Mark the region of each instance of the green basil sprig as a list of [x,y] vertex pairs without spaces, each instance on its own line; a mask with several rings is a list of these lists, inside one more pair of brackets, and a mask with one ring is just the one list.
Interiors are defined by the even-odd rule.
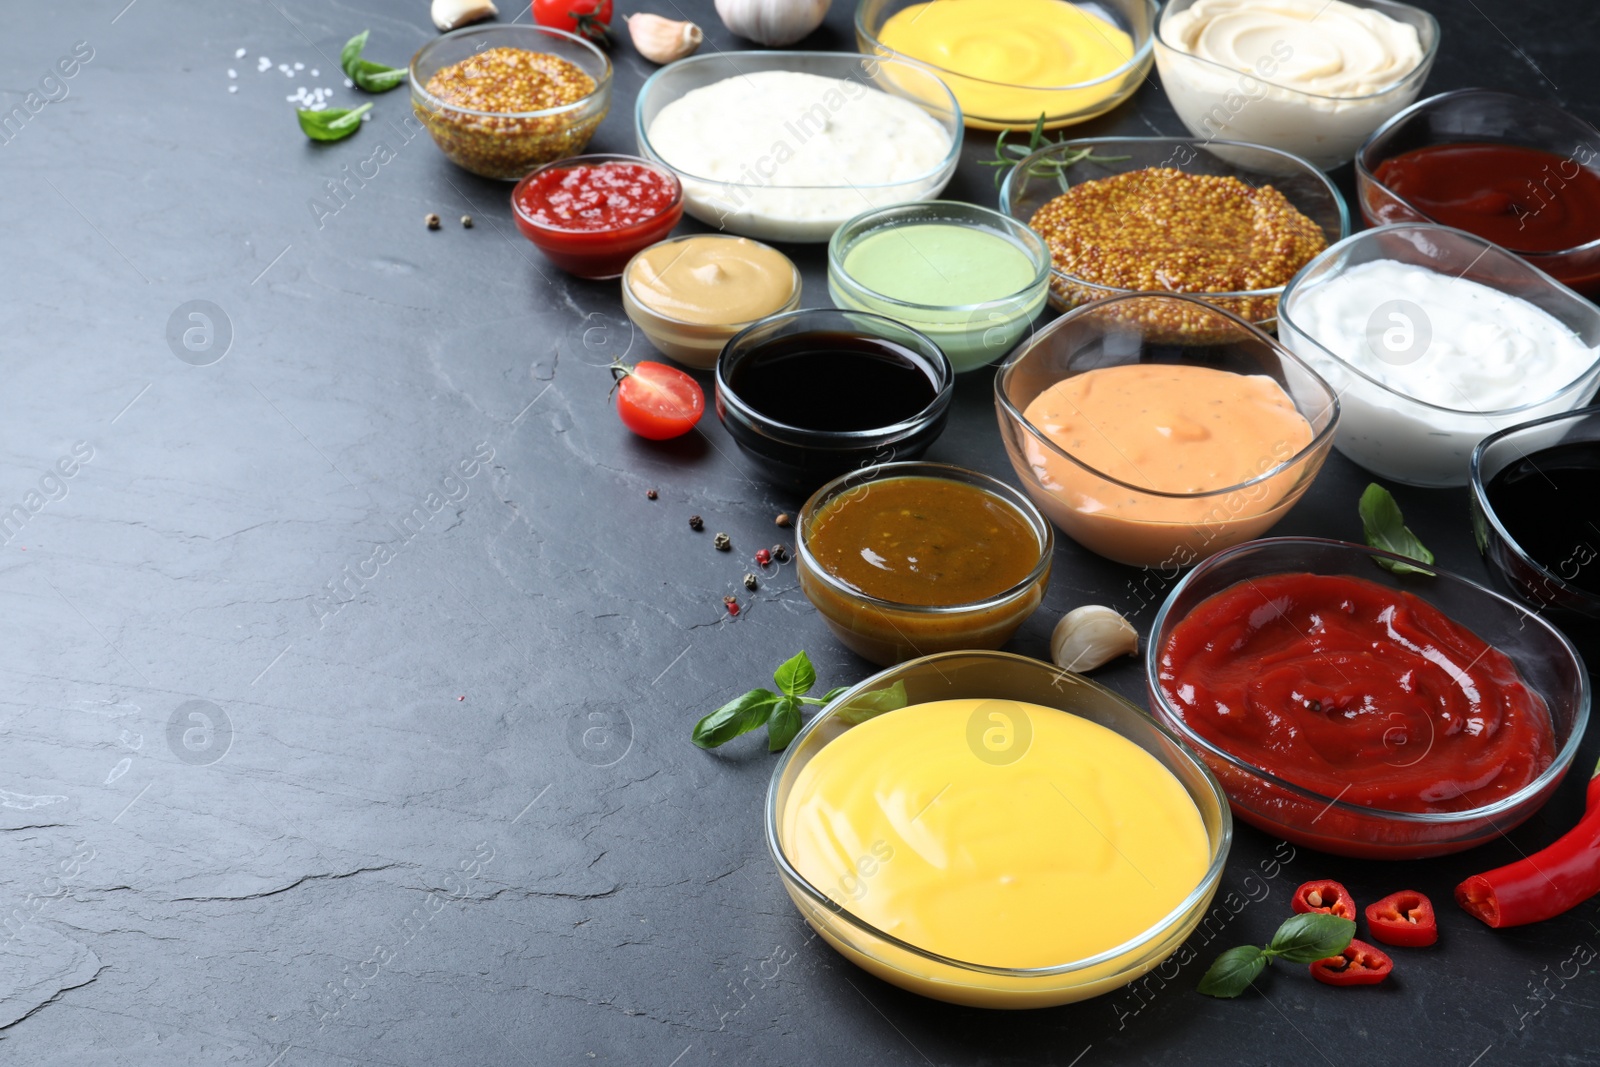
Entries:
[[1341,954],[1349,944],[1356,929],[1354,921],[1322,912],[1295,914],[1281,925],[1268,946],[1260,947],[1246,944],[1221,953],[1201,979],[1197,988],[1199,993],[1220,998],[1235,998],[1246,990],[1274,958],[1281,958],[1289,962],[1307,964]]
[[827,703],[849,687],[836,687],[819,699],[804,696],[817,682],[816,670],[805,652],[801,651],[778,667],[774,674],[777,693],[763,688],[745,693],[705,716],[693,727],[692,740],[696,745],[708,749],[717,747],[764,724],[767,726],[769,751],[776,752],[785,749],[799,731],[801,724],[800,708],[804,705],[820,706]]
[[[1434,563],[1435,556],[1404,523],[1401,510],[1389,491],[1375,483],[1370,483],[1362,494],[1358,508],[1363,525],[1366,543],[1370,546],[1428,564]],[[1374,559],[1379,566],[1398,574],[1413,573],[1432,576],[1431,570],[1388,559]]]
[[405,68],[395,68],[363,59],[361,55],[371,30],[365,30],[349,40],[341,51],[340,62],[344,73],[358,87],[366,91],[376,93],[388,91],[403,83],[409,74]]
[[353,135],[362,123],[361,116],[373,107],[370,102],[354,109],[297,110],[299,125],[309,138],[318,141],[337,141]]

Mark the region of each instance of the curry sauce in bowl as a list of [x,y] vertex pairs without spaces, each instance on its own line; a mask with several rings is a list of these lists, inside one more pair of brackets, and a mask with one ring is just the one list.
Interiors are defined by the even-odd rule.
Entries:
[[840,641],[863,657],[883,666],[944,650],[999,648],[1040,604],[1048,580],[1053,547],[1053,529],[1024,494],[986,475],[943,464],[903,461],[864,468],[832,480],[813,495],[800,514],[798,542],[800,587]]

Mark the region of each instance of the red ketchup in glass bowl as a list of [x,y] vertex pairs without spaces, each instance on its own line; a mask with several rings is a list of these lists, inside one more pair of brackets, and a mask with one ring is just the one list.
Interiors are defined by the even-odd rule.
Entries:
[[634,254],[666,237],[683,215],[682,185],[671,171],[636,156],[595,154],[558,160],[533,171],[518,183],[511,196],[515,224],[558,268],[582,278],[601,279],[618,277]]

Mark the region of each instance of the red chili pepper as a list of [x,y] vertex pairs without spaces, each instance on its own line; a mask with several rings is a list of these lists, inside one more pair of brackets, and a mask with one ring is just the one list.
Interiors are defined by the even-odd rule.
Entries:
[[1600,892],[1600,766],[1588,784],[1585,814],[1571,831],[1537,853],[1500,868],[1467,878],[1455,888],[1454,896],[1459,906],[1494,929],[1537,922],[1562,914]]
[[1433,906],[1427,896],[1415,890],[1402,890],[1366,907],[1365,912],[1370,936],[1382,943],[1402,947],[1422,947],[1434,944],[1438,938],[1437,923]]
[[1314,880],[1302,884],[1296,891],[1291,902],[1292,910],[1297,913],[1323,912],[1354,921],[1357,916],[1357,909],[1352,896],[1341,883],[1330,880]]
[[1371,985],[1384,981],[1392,971],[1393,965],[1390,957],[1373,946],[1353,938],[1341,955],[1310,963],[1310,973],[1317,981],[1334,986]]

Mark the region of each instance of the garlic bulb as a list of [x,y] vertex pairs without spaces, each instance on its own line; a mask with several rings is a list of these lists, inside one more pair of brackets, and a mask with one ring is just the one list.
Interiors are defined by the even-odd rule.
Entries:
[[658,64],[666,64],[691,54],[699,47],[703,40],[703,31],[693,22],[671,20],[655,14],[641,13],[626,17],[629,34],[638,52],[647,59]]
[[832,0],[715,0],[716,10],[728,29],[735,34],[769,47],[780,47],[795,43],[815,30],[822,23]]
[[1094,669],[1121,655],[1135,655],[1138,648],[1138,631],[1122,616],[1107,606],[1087,605],[1068,612],[1056,625],[1051,638],[1052,660],[1062,669],[1079,673]]
[[497,10],[492,0],[432,0],[431,11],[432,20],[440,30],[448,31],[464,25],[497,15]]

